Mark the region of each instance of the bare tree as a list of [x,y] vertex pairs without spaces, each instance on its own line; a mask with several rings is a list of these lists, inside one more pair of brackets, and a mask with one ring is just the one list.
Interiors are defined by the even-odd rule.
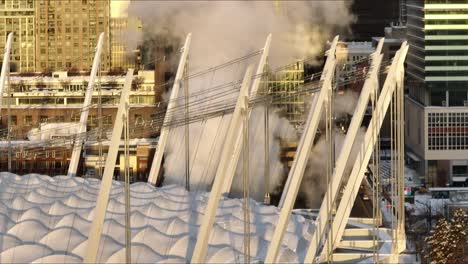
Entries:
[[442,219],[439,220],[435,228],[425,240],[427,245],[424,251],[424,256],[429,263],[465,263],[466,258],[464,250],[465,245],[468,241],[468,213],[459,208],[450,220]]

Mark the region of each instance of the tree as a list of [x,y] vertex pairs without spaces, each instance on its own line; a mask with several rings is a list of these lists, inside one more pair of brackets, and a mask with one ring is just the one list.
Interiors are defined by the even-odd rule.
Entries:
[[431,263],[462,263],[464,255],[464,247],[467,242],[468,232],[468,213],[463,211],[463,209],[456,210],[450,222],[445,219],[440,219],[435,228],[425,240],[427,245],[423,253],[427,261]]

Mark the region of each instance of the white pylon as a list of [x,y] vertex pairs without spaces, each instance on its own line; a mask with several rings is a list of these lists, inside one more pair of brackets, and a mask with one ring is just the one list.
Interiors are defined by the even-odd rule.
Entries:
[[3,97],[4,89],[6,81],[10,71],[10,57],[12,41],[13,32],[12,32],[8,34],[8,35],[4,53],[1,72],[0,79],[0,121],[1,119],[1,113]]
[[[236,132],[238,133],[235,146],[234,154],[231,158],[228,164],[228,168],[226,172],[226,180],[223,186],[223,194],[229,193],[231,188],[240,155],[242,148],[242,130],[240,130]],[[272,36],[271,33],[267,38],[265,45],[263,49],[262,55],[259,62],[250,93],[250,96],[255,96],[258,94],[258,90],[262,79],[261,76],[264,73],[269,53]],[[250,119],[250,117],[252,110],[250,109],[247,114],[247,118]]]
[[129,103],[128,99],[133,78],[133,69],[129,69],[127,73],[124,86],[121,93],[120,102],[113,128],[108,153],[102,178],[96,206],[94,210],[94,216],[88,237],[88,241],[86,255],[83,263],[96,263],[97,259],[96,259],[99,247],[105,217],[107,209],[114,171],[116,161],[119,149],[121,136],[122,136],[123,120],[123,116],[125,113]]
[[[327,237],[323,243],[324,247],[319,261],[323,261],[326,257],[323,253],[331,250],[326,240],[333,239],[331,244],[336,246],[341,239],[347,223],[365,173],[369,161],[377,140],[376,137],[379,133],[394,92],[403,77],[404,63],[408,49],[407,43],[405,41],[395,56],[382,90],[377,102],[376,107],[370,122],[370,126],[367,130],[362,144],[359,153],[356,157],[351,173],[345,187],[343,195],[337,209],[336,214],[332,221],[333,237]],[[313,262],[316,258],[309,251],[305,258],[305,262]],[[372,126],[376,123],[376,127]]]
[[181,82],[185,68],[191,42],[191,33],[189,33],[186,38],[185,43],[182,49],[182,54],[179,63],[175,78],[165,116],[158,143],[151,167],[150,172],[148,179],[148,183],[152,184],[152,185],[156,184],[159,176],[162,163],[162,161],[169,134],[171,128],[166,125],[171,122],[172,118],[171,110],[176,107],[175,102],[179,92]]
[[372,61],[371,61],[369,77],[366,79],[357,104],[342,147],[336,162],[336,167],[330,182],[328,188],[321,205],[318,217],[315,221],[315,225],[308,253],[314,255],[320,245],[321,238],[324,232],[328,218],[330,213],[327,209],[327,204],[333,204],[338,192],[339,185],[342,180],[346,165],[350,156],[352,148],[354,143],[368,105],[369,100],[372,94],[376,92],[378,88],[378,77],[380,70],[380,66],[383,56],[381,53],[384,39],[382,38],[379,42],[375,52],[371,56]]
[[283,202],[277,224],[265,259],[265,263],[275,263],[283,237],[286,230],[299,189],[315,137],[322,114],[327,93],[332,89],[332,82],[336,65],[335,53],[339,37],[337,35],[333,41],[329,50],[328,55],[321,78],[322,83],[322,87],[318,95],[315,95],[308,116],[305,128],[300,140],[294,161],[288,176],[287,182],[283,192]]
[[245,101],[248,96],[248,89],[250,85],[252,77],[252,67],[249,66],[244,76],[239,95],[231,120],[226,138],[221,155],[220,160],[206,207],[204,215],[199,229],[195,247],[191,261],[191,263],[204,263],[209,240],[213,226],[217,209],[222,193],[222,188],[226,178],[227,165],[235,150],[235,145],[238,131],[242,131],[243,127],[242,118],[241,114],[243,110],[247,112]]
[[95,78],[100,65],[101,59],[102,49],[103,45],[104,33],[100,33],[93,62],[92,69],[90,75],[87,89],[86,89],[84,101],[81,114],[79,123],[79,127],[76,140],[73,147],[72,154],[70,161],[67,176],[76,176],[76,174],[80,158],[83,141],[81,137],[86,131],[86,127],[89,113],[89,109],[92,103],[92,97],[94,86]]

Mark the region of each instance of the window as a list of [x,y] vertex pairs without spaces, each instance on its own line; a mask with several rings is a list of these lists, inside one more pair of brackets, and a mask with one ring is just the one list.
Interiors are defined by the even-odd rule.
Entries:
[[71,118],[71,122],[79,122],[80,120],[80,115],[78,114],[73,114]]
[[31,124],[32,126],[32,116],[30,115],[26,115],[25,117],[24,115],[24,119],[23,122],[24,120],[24,125],[30,126]]
[[10,118],[11,125],[15,125],[16,127],[17,123],[17,116],[16,115],[12,115]]
[[468,166],[464,165],[454,165],[452,168],[452,172],[453,176],[464,176],[468,175]]
[[103,118],[103,125],[112,125],[112,116],[110,115],[104,115]]
[[143,122],[143,118],[141,114],[136,114],[134,115],[135,125],[140,124],[144,123]]
[[468,112],[452,112],[450,113],[428,113],[428,150],[468,150],[468,132],[466,128],[468,125]]
[[40,123],[47,123],[48,119],[48,117],[44,115],[41,115],[39,119],[40,121]]

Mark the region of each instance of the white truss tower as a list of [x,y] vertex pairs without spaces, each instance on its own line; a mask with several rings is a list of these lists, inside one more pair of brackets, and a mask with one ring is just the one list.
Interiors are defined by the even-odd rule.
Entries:
[[81,137],[86,131],[87,120],[89,113],[89,109],[92,103],[92,97],[95,79],[98,70],[100,65],[101,59],[102,49],[103,45],[104,33],[101,33],[97,44],[96,51],[93,61],[92,69],[90,75],[87,89],[85,95],[85,97],[79,123],[79,127],[78,131],[77,136],[78,137],[74,143],[72,154],[67,175],[70,176],[76,176],[76,174],[80,158],[83,141]]
[[375,52],[371,56],[371,60],[370,70],[360,95],[358,102],[354,111],[352,120],[349,126],[343,145],[336,162],[336,167],[328,187],[327,192],[332,193],[330,198],[327,194],[322,202],[318,216],[315,222],[315,229],[313,233],[309,250],[310,255],[315,253],[325,229],[327,220],[330,216],[331,212],[327,211],[328,205],[332,204],[336,197],[339,186],[342,180],[346,165],[350,156],[353,145],[360,127],[370,99],[377,90],[378,88],[378,78],[380,70],[380,66],[383,56],[381,53],[384,39],[382,38],[379,42]]
[[[405,41],[395,56],[378,100],[370,122],[370,126],[367,130],[360,150],[357,156],[351,173],[345,187],[341,200],[336,211],[335,217],[333,217],[331,227],[333,231],[331,234],[332,237],[326,236],[323,245],[322,255],[319,261],[326,259],[325,253],[330,251],[328,239],[332,239],[332,245],[336,246],[341,239],[350,216],[351,210],[354,204],[368,164],[377,140],[377,136],[383,123],[387,111],[389,107],[394,93],[396,89],[403,89],[404,63],[408,49],[407,43]],[[305,259],[305,263],[316,261],[317,249],[318,245],[311,244]],[[398,244],[405,242],[399,239]],[[400,251],[402,246],[398,246]],[[397,201],[400,203],[405,201]],[[336,193],[333,195],[336,197]]]
[[133,77],[133,69],[127,71],[125,83],[121,93],[120,102],[113,128],[109,148],[97,201],[94,211],[94,216],[88,237],[86,256],[83,263],[96,263],[96,259],[99,247],[104,222],[111,189],[114,170],[121,139],[123,126],[123,120],[129,107],[129,100],[128,100]]
[[299,189],[310,154],[325,103],[327,95],[332,90],[332,82],[335,71],[336,63],[335,53],[339,37],[337,35],[333,41],[329,50],[328,55],[321,78],[322,87],[318,95],[314,96],[313,102],[309,112],[305,128],[298,146],[298,149],[290,171],[288,177],[283,193],[280,215],[265,259],[265,263],[271,263],[276,262],[277,257],[284,234],[286,230]]
[[193,255],[191,259],[191,263],[204,263],[206,255],[209,240],[213,226],[220,199],[222,195],[223,186],[226,179],[226,171],[231,158],[236,150],[235,146],[238,134],[237,132],[243,130],[243,125],[241,113],[244,111],[249,111],[246,108],[246,100],[248,100],[249,93],[248,90],[250,86],[252,78],[252,67],[249,66],[244,76],[239,95],[232,117],[226,137],[221,155],[219,164],[206,207],[204,215],[198,232],[197,241],[195,246]]
[[11,46],[12,42],[13,32],[12,32],[8,34],[8,35],[4,53],[1,72],[0,79],[0,121],[1,119],[1,112],[3,97],[4,89],[10,69],[10,60]]
[[154,156],[148,179],[148,183],[154,185],[157,183],[161,168],[162,164],[162,160],[170,131],[170,127],[165,125],[171,123],[172,117],[171,110],[176,106],[175,101],[177,98],[179,92],[180,86],[187,63],[188,54],[191,42],[191,33],[189,33],[186,38],[185,43],[182,49],[181,48],[182,54],[179,63],[174,82],[168,104],[166,113],[157,146],[155,155]]

